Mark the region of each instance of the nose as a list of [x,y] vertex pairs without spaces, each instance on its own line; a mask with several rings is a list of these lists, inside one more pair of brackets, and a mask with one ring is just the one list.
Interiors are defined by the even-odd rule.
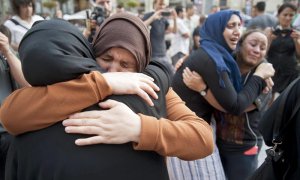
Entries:
[[115,63],[111,63],[108,69],[108,72],[120,72],[120,70],[119,65],[118,65]]
[[234,35],[239,36],[241,35],[242,29],[240,26],[235,26],[234,31],[233,30]]
[[261,50],[259,46],[255,46],[254,48],[254,52],[257,53],[259,53]]
[[108,2],[104,2],[104,4],[103,5],[106,10],[108,10],[109,7]]

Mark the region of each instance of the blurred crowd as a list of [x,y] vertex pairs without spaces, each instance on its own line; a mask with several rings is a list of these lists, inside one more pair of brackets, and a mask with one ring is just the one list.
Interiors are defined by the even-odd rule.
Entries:
[[[274,127],[265,125],[271,121],[270,114],[294,111],[293,117],[282,116],[282,120],[292,118],[295,126],[290,128],[281,148],[287,153],[284,171],[278,175],[278,179],[300,179],[300,152],[299,131],[294,127],[299,127],[299,91],[300,21],[299,8],[295,4],[286,2],[280,5],[274,14],[266,13],[266,1],[260,1],[251,7],[251,16],[229,7],[212,6],[209,15],[198,14],[195,4],[169,6],[165,0],[153,0],[153,10],[140,14],[129,12],[119,3],[114,10],[110,0],[90,0],[91,7],[84,12],[83,24],[76,20],[68,18],[58,8],[54,18],[38,16],[35,12],[35,0],[11,0],[11,6],[15,15],[8,18],[0,27],[0,155],[0,179],[52,179],[52,174],[54,179],[163,179],[182,180],[186,179],[237,180],[250,178],[259,166],[258,159],[267,134]],[[297,82],[289,97],[284,108],[276,110],[281,96],[293,81]],[[46,158],[50,163],[43,162]]]

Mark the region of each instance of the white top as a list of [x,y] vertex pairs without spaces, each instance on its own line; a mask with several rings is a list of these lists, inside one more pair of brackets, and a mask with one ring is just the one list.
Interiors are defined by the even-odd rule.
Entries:
[[[11,32],[11,44],[15,46],[18,46],[23,37],[28,30],[29,29],[32,27],[33,23],[39,20],[44,20],[41,16],[37,15],[33,15],[32,18],[32,20],[29,24],[28,22],[23,20],[18,16],[14,16],[11,18],[15,20],[21,24],[22,26],[16,24],[10,20],[6,20],[4,24]],[[22,27],[23,26],[25,27]]]
[[173,56],[179,52],[181,52],[187,55],[188,53],[189,55],[189,38],[184,38],[182,35],[187,33],[188,34],[190,35],[189,30],[182,19],[178,18],[176,19],[177,27],[177,31],[174,35],[174,36],[171,41],[170,54],[172,56]]

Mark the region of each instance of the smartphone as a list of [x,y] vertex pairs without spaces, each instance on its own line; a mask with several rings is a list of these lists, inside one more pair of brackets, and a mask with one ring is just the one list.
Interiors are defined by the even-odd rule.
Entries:
[[171,15],[171,12],[169,11],[163,11],[162,10],[161,15],[167,17]]

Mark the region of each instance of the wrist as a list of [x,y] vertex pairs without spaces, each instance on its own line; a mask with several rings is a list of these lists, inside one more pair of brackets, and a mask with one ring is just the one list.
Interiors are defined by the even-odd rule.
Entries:
[[260,77],[262,79],[264,79],[264,77],[259,73],[256,72],[252,75]]
[[205,87],[205,88],[199,91],[200,95],[202,96],[206,96],[208,90],[208,86]]
[[101,74],[103,79],[104,79],[105,82],[109,90],[108,93],[109,91],[108,95],[110,95],[115,94],[114,86],[113,82],[114,83],[113,79],[112,81],[110,77],[111,74],[108,72]]
[[10,49],[6,49],[2,51],[3,56],[7,57],[12,55],[13,54]]
[[140,116],[136,114],[136,118],[135,116],[133,123],[134,121],[134,127],[132,133],[133,131],[133,134],[132,141],[136,143],[139,143],[140,139],[141,129],[141,120]]

